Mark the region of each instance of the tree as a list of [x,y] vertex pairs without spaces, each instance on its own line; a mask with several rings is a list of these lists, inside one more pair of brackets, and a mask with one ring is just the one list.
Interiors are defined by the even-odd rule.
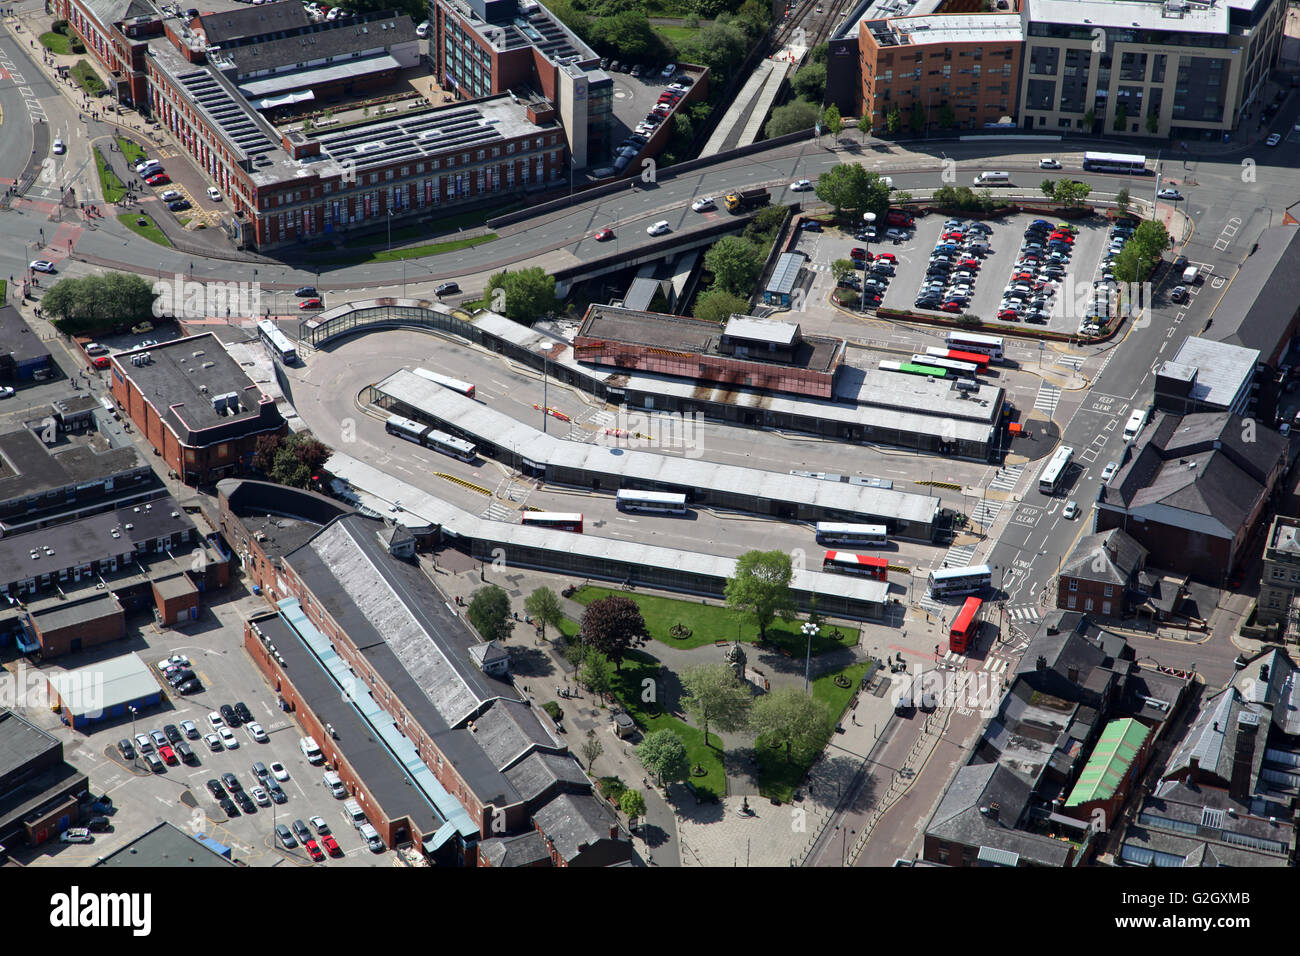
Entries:
[[795,604],[790,588],[792,573],[791,560],[787,553],[776,550],[764,552],[752,549],[738,558],[735,576],[728,579],[725,588],[725,599],[729,606],[752,617],[759,628],[760,638],[765,640],[767,629],[778,615],[784,620],[791,620]]
[[823,742],[829,729],[829,719],[825,710],[815,699],[796,688],[786,688],[773,691],[758,698],[751,711],[750,725],[757,735],[765,738],[771,744],[784,746],[787,763],[791,762],[794,749],[805,750],[814,748]]
[[837,282],[853,274],[857,271],[851,259],[836,259],[831,266],[832,276]]
[[1123,131],[1127,128],[1128,117],[1127,110],[1123,104],[1119,104],[1116,109],[1112,128],[1116,131]]
[[600,652],[619,669],[623,659],[631,648],[646,636],[646,626],[638,604],[630,599],[619,595],[611,596],[594,601],[586,608],[581,621],[581,638],[584,643]]
[[722,732],[740,731],[747,725],[749,712],[753,699],[750,689],[738,679],[731,667],[724,663],[687,668],[680,675],[683,691],[680,699],[683,706],[702,726],[706,746],[708,746],[710,725]]
[[273,465],[275,455],[281,445],[281,436],[274,434],[257,435],[252,461],[253,467],[264,473],[269,474]]
[[590,773],[595,760],[604,753],[603,746],[593,730],[589,730],[586,738],[580,748],[580,752],[586,763],[588,773]]
[[814,104],[802,99],[797,99],[791,102],[773,109],[765,129],[767,138],[771,139],[797,132],[813,129],[818,120],[820,112]]
[[692,38],[684,43],[682,52],[688,60],[708,66],[711,72],[710,83],[725,87],[727,78],[743,61],[750,45],[742,26],[718,20],[701,30]]
[[927,124],[926,115],[924,110],[920,103],[916,102],[913,106],[909,120],[909,126],[914,133],[919,133],[924,130]]
[[594,40],[592,29],[592,20],[586,13],[579,9],[569,0],[551,0],[546,6],[555,17],[581,37]]
[[1091,108],[1085,112],[1082,119],[1084,131],[1092,132],[1096,122],[1096,115],[1095,110]]
[[952,106],[945,103],[939,108],[937,121],[940,128],[945,129],[953,127],[956,122],[956,115]]
[[891,107],[886,116],[886,121],[887,129],[890,134],[897,134],[901,128],[902,122],[900,110],[896,104]]
[[157,296],[152,282],[138,275],[114,272],[93,274],[82,278],[67,278],[59,280],[44,294],[41,303],[43,313],[50,317],[57,330],[66,334],[93,334],[110,331],[115,327],[133,324],[152,319],[164,312],[155,312],[154,306]]
[[471,597],[467,612],[470,621],[485,640],[504,639],[508,631],[507,623],[510,613],[509,600],[505,591],[497,585],[490,584],[476,590]]
[[1123,187],[1116,193],[1116,205],[1118,212],[1122,215],[1127,214],[1131,202],[1130,193],[1128,187]]
[[889,205],[890,190],[888,186],[880,176],[855,163],[840,163],[821,175],[815,188],[816,196],[834,207],[837,216],[847,209],[860,213],[871,211],[882,221]]
[[833,104],[825,109],[822,118],[822,127],[824,131],[829,132],[833,138],[838,137],[843,130],[845,125],[837,106]]
[[654,31],[644,10],[627,9],[608,16],[601,16],[592,20],[589,34],[594,45],[618,57],[639,61],[650,59],[658,54],[662,46],[662,40]]
[[[514,271],[496,273],[489,278],[485,297],[488,307],[500,312],[516,322],[530,322],[558,309],[559,303],[555,293],[556,285],[555,277],[548,274],[540,267],[531,267]],[[496,293],[499,288],[503,295]]]
[[1056,194],[1056,181],[1048,178],[1042,181],[1040,185],[1040,189],[1047,199],[1052,200]]
[[813,47],[810,53],[810,60],[814,63],[827,64],[829,55],[829,46],[828,42],[823,42]]
[[1152,111],[1148,113],[1146,121],[1146,129],[1149,134],[1153,136],[1157,134],[1160,123],[1158,112]]
[[685,746],[679,737],[670,730],[664,729],[648,734],[635,750],[638,759],[646,770],[655,777],[661,786],[668,783],[686,779],[690,771],[688,755]]
[[269,480],[292,487],[308,488],[312,477],[330,457],[331,450],[308,432],[302,432],[283,438],[277,435],[260,436],[256,442],[253,459],[254,466],[265,472]]
[[704,265],[714,276],[714,287],[736,294],[752,289],[763,265],[762,252],[752,243],[739,236],[725,236],[712,245],[705,254]]
[[747,314],[749,307],[748,300],[719,288],[713,288],[697,295],[693,311],[694,317],[702,320],[721,324],[726,322],[732,314]]
[[558,630],[564,615],[558,598],[552,590],[546,587],[540,587],[530,594],[525,601],[524,606],[526,613],[537,621],[541,627],[541,637],[545,641],[545,628],[549,625]]
[[647,811],[646,803],[643,794],[638,790],[628,789],[623,791],[619,798],[619,808],[629,817],[629,826],[634,826],[637,819],[645,816]]
[[809,63],[799,70],[790,81],[791,88],[798,97],[814,103],[820,103],[825,95],[827,79],[827,67],[825,63]]
[[868,136],[872,133],[873,127],[872,115],[869,113],[864,113],[858,120],[856,125],[864,140]]
[[603,698],[612,692],[613,685],[613,676],[608,658],[596,649],[588,646],[584,653],[579,678],[593,693]]

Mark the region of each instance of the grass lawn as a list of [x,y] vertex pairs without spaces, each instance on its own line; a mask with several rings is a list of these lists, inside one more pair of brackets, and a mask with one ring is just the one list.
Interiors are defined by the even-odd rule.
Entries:
[[119,136],[114,138],[119,149],[130,164],[134,166],[144,161],[148,158],[144,150],[134,142]]
[[783,747],[768,747],[760,736],[755,745],[759,766],[759,786],[761,795],[788,802],[811,766],[819,756],[833,732],[833,728],[859,686],[863,676],[871,665],[865,661],[851,666],[839,672],[849,679],[849,686],[841,688],[834,683],[835,674],[827,674],[813,681],[813,697],[826,708],[828,716],[828,733],[826,739],[816,747],[802,751],[794,749],[790,763],[786,761]]
[[107,88],[99,76],[87,61],[83,59],[78,61],[72,68],[70,72],[78,84],[86,93],[92,96],[100,96]]
[[489,233],[471,238],[443,242],[414,247],[368,252],[323,254],[322,259],[337,264],[364,264],[372,262],[385,262],[419,258],[456,250],[475,247],[497,239],[496,234]]
[[[595,600],[614,595],[627,596],[637,603],[645,620],[651,637],[663,643],[686,649],[696,648],[720,641],[735,641],[738,633],[741,642],[754,643],[758,640],[758,628],[743,615],[729,608],[658,596],[640,595],[602,587],[584,586],[573,595],[573,599],[585,605]],[[800,631],[803,622],[797,619],[788,623],[777,619],[768,629],[768,642],[795,657],[802,657],[807,651],[807,641]],[[857,644],[859,633],[857,629],[839,626],[840,639],[835,638],[836,627],[824,626],[812,642],[812,655],[817,655],[841,648],[851,648]],[[669,629],[679,622],[692,629],[692,636],[681,639],[671,636]]]
[[620,673],[615,675],[614,692],[620,703],[646,734],[665,729],[670,730],[680,738],[685,746],[692,768],[699,764],[708,772],[703,776],[692,776],[688,779],[702,796],[709,792],[719,797],[725,794],[725,777],[721,752],[715,748],[721,741],[714,733],[709,736],[715,746],[706,746],[702,731],[642,700],[643,690],[648,685],[645,681],[658,679],[659,660],[643,652],[633,651],[624,659]]
[[673,42],[673,44],[680,47],[685,42],[691,40],[698,34],[700,30],[679,26],[654,25],[652,29]]
[[45,47],[54,53],[62,55],[67,55],[70,51],[70,39],[66,34],[53,32],[48,32],[43,34],[39,38],[39,42]]
[[105,202],[114,203],[122,199],[126,192],[124,185],[113,171],[99,149],[95,146],[94,153],[101,188]]
[[[522,208],[523,202],[514,201],[497,206],[440,217],[426,223],[405,225],[392,230],[392,238],[394,242],[410,241],[454,231],[463,228],[475,228],[483,226],[488,219]],[[364,248],[387,243],[387,230],[347,239],[342,245],[346,248]]]
[[[124,213],[117,216],[121,223],[133,232],[150,241],[163,246],[171,247],[172,243],[149,216],[136,213]],[[137,223],[137,219],[147,219],[147,224],[142,226]]]

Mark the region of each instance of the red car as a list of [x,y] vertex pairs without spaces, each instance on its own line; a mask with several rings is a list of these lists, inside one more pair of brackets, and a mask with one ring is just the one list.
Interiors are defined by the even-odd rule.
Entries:
[[159,754],[168,765],[176,765],[180,762],[171,746],[163,745],[158,748]]
[[942,234],[943,240],[950,241],[961,241],[963,238],[963,233],[959,231],[953,231]]
[[997,318],[1000,320],[1013,321],[1018,319],[1018,312],[1014,309],[1002,309],[997,314]]
[[343,856],[343,852],[333,836],[328,834],[321,837],[321,842],[330,855],[335,856]]
[[320,309],[323,307],[320,298],[309,298],[300,302],[299,306],[300,310],[315,309]]
[[863,247],[855,247],[850,250],[849,256],[851,259],[864,260],[869,260],[869,255]]
[[304,845],[314,861],[323,861],[326,857],[314,839],[307,839]]
[[146,178],[145,182],[149,185],[156,186],[170,184],[171,181],[168,175],[164,173],[159,173]]
[[597,232],[593,237],[598,241],[607,241],[615,236],[611,228],[606,228]]
[[954,301],[945,303],[941,307],[941,311],[952,313],[958,313],[962,311],[963,307],[961,304]]
[[874,255],[873,260],[881,260],[893,263],[897,261],[897,258],[895,254],[887,252],[882,252]]
[[93,367],[97,369],[105,369],[110,367],[110,362],[108,356],[97,356],[92,361]]
[[1075,238],[1072,234],[1058,231],[1050,234],[1047,241],[1061,240],[1069,244],[1074,244]]
[[958,259],[957,268],[964,268],[977,271],[980,267],[980,263],[976,260],[971,258]]

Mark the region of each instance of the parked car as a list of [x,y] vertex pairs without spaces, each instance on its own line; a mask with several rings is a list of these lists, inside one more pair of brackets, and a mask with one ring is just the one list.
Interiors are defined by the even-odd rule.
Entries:
[[260,787],[254,787],[251,792],[253,800],[260,806],[271,806],[271,800],[266,790]]
[[296,849],[297,843],[288,827],[283,824],[278,824],[275,828],[276,836],[282,846],[286,849]]
[[180,722],[180,728],[187,738],[195,740],[200,738],[201,734],[193,721],[187,719]]
[[224,747],[221,739],[216,733],[210,733],[203,738],[211,752],[215,753],[223,751]]
[[279,781],[287,781],[289,778],[289,773],[281,762],[276,761],[270,764],[269,769],[272,776]]
[[287,795],[275,780],[268,780],[266,783],[266,788],[272,800],[277,804],[283,804],[287,802]]
[[161,773],[165,772],[165,765],[158,755],[153,753],[144,754],[144,759],[151,772],[156,773]]
[[146,185],[155,186],[167,185],[171,183],[170,177],[164,173],[158,173],[145,178]]
[[260,743],[266,743],[270,740],[267,734],[260,724],[255,721],[248,721],[245,726],[254,741]]
[[94,843],[94,836],[88,828],[71,828],[64,831],[60,836],[60,841],[66,843]]
[[94,816],[86,821],[86,828],[92,832],[107,832],[113,829],[112,823],[108,817],[104,816]]
[[189,201],[184,199],[180,199],[168,203],[168,209],[174,212],[184,211],[192,207]]
[[203,689],[201,682],[196,678],[185,681],[176,686],[175,690],[182,695],[187,695],[199,692]]
[[217,732],[225,748],[229,750],[238,749],[239,745],[239,741],[227,727],[221,727]]
[[208,187],[207,191],[207,195],[209,199],[215,202],[220,202],[222,199],[222,194],[214,187]]
[[134,761],[136,756],[134,746],[130,740],[124,738],[118,741],[117,746],[118,751],[124,759]]
[[335,839],[332,835],[327,834],[321,837],[321,842],[327,852],[332,856],[338,857],[343,855],[341,848]]

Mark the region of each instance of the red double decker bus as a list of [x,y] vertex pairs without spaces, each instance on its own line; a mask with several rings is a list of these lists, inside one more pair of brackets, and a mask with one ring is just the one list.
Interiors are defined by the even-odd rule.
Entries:
[[851,553],[842,551],[826,551],[822,570],[865,575],[880,581],[887,581],[888,559]]
[[953,622],[950,631],[950,649],[953,653],[966,654],[972,646],[978,633],[980,624],[979,613],[982,607],[982,599],[975,597],[968,597]]

